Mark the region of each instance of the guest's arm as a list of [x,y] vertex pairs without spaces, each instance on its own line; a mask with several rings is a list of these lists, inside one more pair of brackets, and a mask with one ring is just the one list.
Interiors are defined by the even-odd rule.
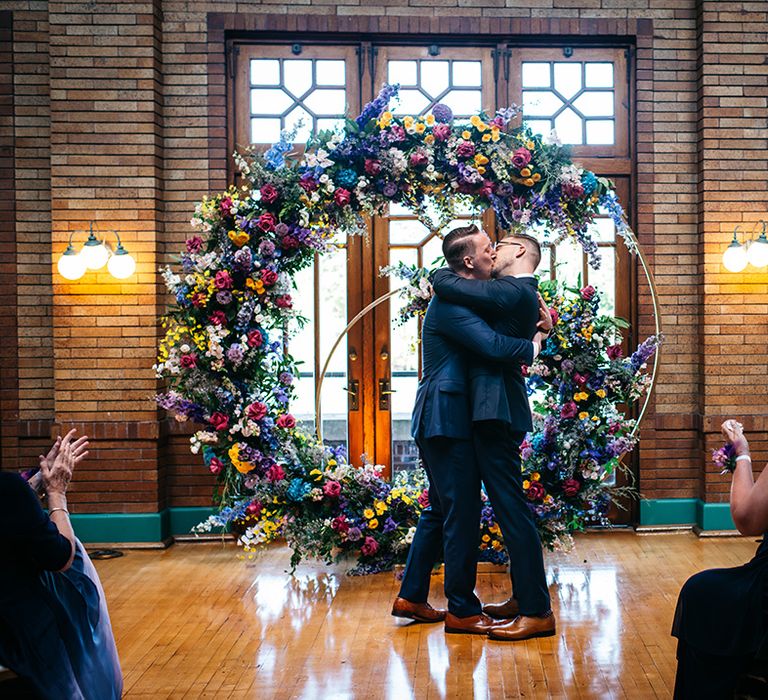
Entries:
[[435,294],[444,301],[465,306],[479,312],[500,315],[508,312],[520,299],[524,289],[515,278],[511,277],[484,281],[463,278],[449,268],[441,268],[432,275],[432,285]]
[[730,497],[730,509],[734,523],[741,534],[752,536],[761,535],[768,530],[768,469],[764,468],[755,482],[753,475],[750,448],[740,423],[734,420],[727,420],[722,425],[722,432],[726,439],[733,444],[737,458],[736,466],[732,477]]

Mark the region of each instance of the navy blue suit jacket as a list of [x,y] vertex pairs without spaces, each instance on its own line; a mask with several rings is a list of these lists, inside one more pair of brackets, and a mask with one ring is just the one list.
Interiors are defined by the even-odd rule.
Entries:
[[[462,278],[447,267],[434,273],[432,282],[435,293],[441,300],[463,305],[479,313],[498,333],[516,338],[531,339],[535,334],[539,316],[536,279],[507,277],[485,281]],[[533,428],[525,383],[521,370],[521,364],[530,364],[530,360],[501,364],[502,358],[498,357],[489,362],[485,358],[471,357],[469,364],[469,374],[471,385],[472,417],[474,421],[489,420],[500,420],[509,424],[512,430],[526,432]]]
[[432,298],[424,319],[422,331],[422,378],[419,384],[412,420],[412,435],[426,438],[440,436],[464,439],[471,438],[471,422],[468,370],[470,358],[483,358],[490,361],[510,363],[517,368],[521,363],[530,364],[533,359],[533,345],[530,340],[506,336],[494,331],[486,322],[468,308]]

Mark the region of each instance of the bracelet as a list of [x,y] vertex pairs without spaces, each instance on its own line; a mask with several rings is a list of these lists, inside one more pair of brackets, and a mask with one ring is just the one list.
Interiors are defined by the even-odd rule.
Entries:
[[49,510],[49,514],[48,512],[49,518],[55,511],[60,511],[66,513],[69,517],[69,511],[65,508],[60,507],[56,507],[54,508]]
[[744,461],[750,461],[751,463],[751,456],[749,455],[740,455],[736,457],[735,458],[735,462]]

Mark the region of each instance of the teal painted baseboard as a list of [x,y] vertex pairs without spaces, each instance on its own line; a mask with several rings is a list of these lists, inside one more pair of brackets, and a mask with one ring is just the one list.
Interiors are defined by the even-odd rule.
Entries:
[[640,525],[696,525],[703,530],[736,530],[730,514],[730,507],[728,503],[706,503],[697,498],[688,498],[684,499],[644,499],[640,501]]
[[157,513],[126,514],[122,513],[72,514],[71,519],[75,534],[83,543],[96,542],[107,543],[160,542],[173,535],[189,534],[191,528],[207,518],[215,511],[211,508],[199,507],[177,507],[166,509]]

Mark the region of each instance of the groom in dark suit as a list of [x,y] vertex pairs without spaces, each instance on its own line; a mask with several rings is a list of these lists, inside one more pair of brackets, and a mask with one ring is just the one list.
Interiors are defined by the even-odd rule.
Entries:
[[[469,364],[475,457],[509,553],[513,596],[503,603],[483,606],[484,612],[494,618],[514,618],[513,622],[490,631],[490,638],[513,641],[538,636],[549,636],[555,633],[555,620],[551,610],[540,541],[522,486],[520,447],[526,433],[533,428],[525,383],[519,364],[501,364],[472,356]],[[540,308],[534,271],[542,258],[537,240],[526,236],[510,236],[497,243],[493,279],[484,282],[481,278],[467,279],[448,269],[438,270],[433,279],[434,292],[440,300],[464,305],[480,314],[498,333],[519,338],[532,338],[537,331]]]
[[[485,634],[498,623],[482,612],[481,604],[474,592],[479,535],[480,503],[480,476],[472,440],[468,371],[470,358],[481,357],[492,362],[506,362],[517,368],[522,363],[530,364],[536,355],[544,336],[540,334],[531,340],[504,336],[493,331],[482,319],[467,308],[433,298],[425,315],[422,333],[423,375],[418,389],[412,423],[412,433],[419,447],[430,484],[429,491],[430,508],[423,511],[410,549],[400,592],[393,607],[393,615],[425,622],[436,622],[444,619],[446,632]],[[488,236],[473,225],[451,231],[444,239],[443,250],[447,262],[461,277],[482,279],[490,276],[495,255]],[[448,599],[448,612],[434,610],[427,602],[431,570],[442,544],[444,548],[445,574],[445,592]]]

